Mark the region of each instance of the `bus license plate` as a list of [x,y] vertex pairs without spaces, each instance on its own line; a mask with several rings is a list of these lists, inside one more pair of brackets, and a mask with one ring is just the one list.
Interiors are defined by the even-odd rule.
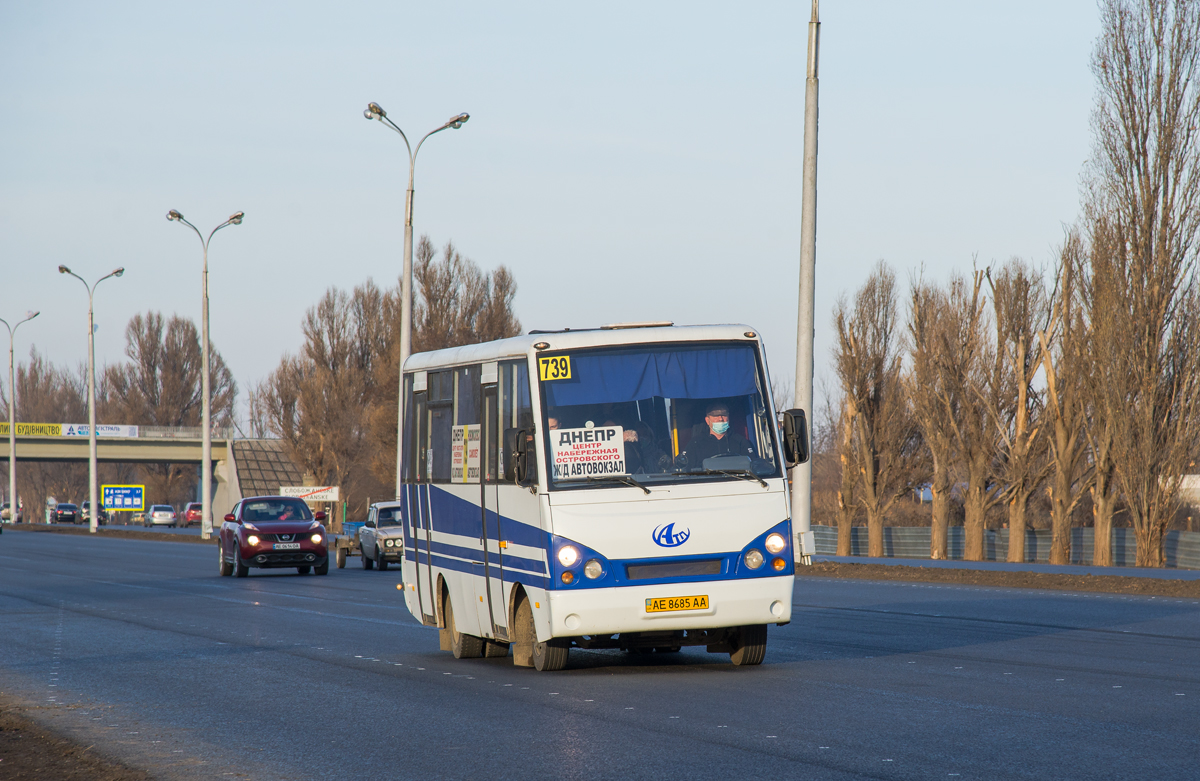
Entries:
[[710,605],[708,595],[691,596],[666,598],[651,598],[645,600],[647,614],[648,613],[708,609]]
[[297,541],[292,543],[278,543],[274,544],[273,549],[276,550],[299,550],[301,546]]

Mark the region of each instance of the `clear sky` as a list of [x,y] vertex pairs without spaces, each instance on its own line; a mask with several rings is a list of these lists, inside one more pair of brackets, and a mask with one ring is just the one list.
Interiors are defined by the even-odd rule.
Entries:
[[[86,361],[86,294],[79,282],[56,273],[61,262],[92,281],[121,264],[126,276],[103,283],[96,292],[97,362],[121,361],[128,318],[151,309],[200,319],[200,245],[193,233],[163,217],[173,207],[206,231],[241,209],[246,222],[218,233],[210,251],[212,337],[243,387],[262,378],[301,343],[299,320],[329,285],[350,288],[368,278],[394,285],[400,271],[407,158],[400,137],[361,116],[367,101],[379,102],[412,139],[466,110],[470,123],[429,139],[417,164],[415,229],[439,246],[449,239],[485,269],[506,263],[519,281],[516,310],[526,328],[582,327],[629,320],[750,323],[764,333],[775,376],[794,374],[800,220],[805,48],[809,3],[654,3],[204,2],[10,2],[0,11],[0,318],[39,308],[43,314],[18,332],[18,356],[34,343],[55,363]],[[1078,208],[1079,176],[1088,154],[1093,81],[1087,65],[1099,22],[1094,0],[960,2],[826,1],[821,4],[820,127],[817,275],[817,377],[830,378],[831,310],[839,295],[852,293],[882,257],[905,282],[920,268],[934,280],[1016,255],[1046,266]]]

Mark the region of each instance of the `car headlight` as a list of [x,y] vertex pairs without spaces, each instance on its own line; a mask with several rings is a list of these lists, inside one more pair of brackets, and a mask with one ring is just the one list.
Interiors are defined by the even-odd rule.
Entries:
[[252,523],[247,522],[243,522],[243,524],[244,528],[257,531],[257,527],[252,524]]
[[311,541],[315,544],[320,544],[322,541],[322,535],[318,534],[313,534],[311,537]]
[[783,550],[787,544],[785,539],[780,533],[772,533],[765,539],[765,546],[768,552],[775,554]]
[[392,539],[389,539],[385,540],[385,547],[390,548],[394,547],[394,542]]
[[750,549],[744,556],[744,563],[751,569],[757,569],[763,564],[764,558],[761,552],[756,549]]
[[558,560],[563,567],[572,567],[579,561],[579,551],[574,547],[569,545],[565,545],[558,550]]
[[251,535],[247,537],[247,544],[251,546],[255,546],[259,544],[260,540],[256,535]]
[[591,559],[585,564],[584,571],[585,574],[588,579],[596,579],[601,577],[604,573],[602,564],[596,559]]

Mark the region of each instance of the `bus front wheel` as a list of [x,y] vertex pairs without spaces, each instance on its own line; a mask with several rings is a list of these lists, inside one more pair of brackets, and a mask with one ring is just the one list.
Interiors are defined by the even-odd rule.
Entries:
[[749,666],[761,664],[765,657],[767,634],[767,625],[753,625],[739,627],[731,633],[730,641],[734,648],[730,653],[731,662],[736,666]]

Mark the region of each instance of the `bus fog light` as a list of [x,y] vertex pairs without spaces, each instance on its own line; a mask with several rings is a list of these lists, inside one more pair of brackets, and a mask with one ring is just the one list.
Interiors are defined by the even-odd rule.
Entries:
[[596,579],[601,577],[604,573],[603,567],[599,561],[595,559],[591,559],[585,564],[584,571],[585,574],[588,579]]
[[744,563],[751,569],[757,569],[763,564],[764,560],[762,553],[755,549],[750,549],[744,556]]
[[773,568],[777,571],[781,571],[786,568],[786,563],[784,559],[780,558],[775,558],[772,562]]
[[251,546],[255,546],[259,544],[260,541],[258,537],[254,535],[250,535],[247,539],[247,544]]
[[567,571],[567,572],[562,573],[561,577],[563,584],[571,584],[575,578],[572,572]]
[[565,619],[564,623],[567,629],[576,630],[581,626],[581,618],[576,614],[569,614]]
[[768,552],[772,554],[776,554],[783,550],[786,546],[786,541],[784,537],[777,533],[772,533],[765,539],[765,546]]
[[566,545],[558,550],[558,557],[560,564],[564,567],[570,567],[576,564],[579,559],[579,552],[574,546]]
[[770,606],[770,611],[772,615],[778,618],[782,616],[784,611],[784,607],[782,602],[775,600]]

